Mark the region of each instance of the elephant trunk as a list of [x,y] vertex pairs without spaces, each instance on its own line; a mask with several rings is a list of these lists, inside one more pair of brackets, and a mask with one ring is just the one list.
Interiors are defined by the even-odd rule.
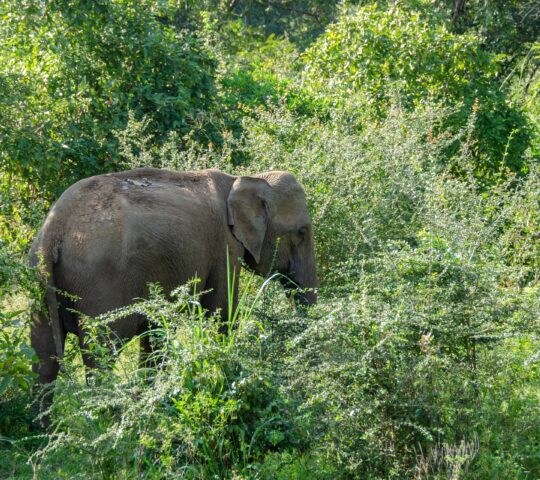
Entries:
[[291,290],[296,307],[306,307],[317,303],[317,277],[315,265],[315,260],[310,258],[306,261],[296,262],[291,266],[290,273],[287,277],[283,277],[281,281],[288,295]]
[[306,307],[315,304],[317,301],[317,275],[314,267],[307,269],[299,275],[295,277],[296,282],[300,288],[295,293],[293,296],[296,307]]

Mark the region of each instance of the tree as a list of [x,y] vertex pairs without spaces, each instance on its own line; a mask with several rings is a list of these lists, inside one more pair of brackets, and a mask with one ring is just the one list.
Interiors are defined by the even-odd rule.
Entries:
[[529,128],[525,117],[518,106],[510,103],[506,91],[500,87],[497,76],[500,68],[499,57],[483,48],[481,37],[471,33],[453,33],[443,23],[410,8],[403,7],[398,4],[387,8],[372,5],[358,8],[341,16],[305,53],[305,80],[312,89],[334,97],[355,95],[361,99],[377,118],[384,117],[397,92],[401,107],[412,110],[433,101],[453,110],[445,125],[455,131],[464,128],[473,112],[476,119],[474,127],[474,147],[478,164],[478,172],[482,174],[499,168],[502,162],[517,172],[521,169],[524,151],[529,143]]
[[1,52],[0,89],[0,118],[2,141],[0,160],[3,169],[54,194],[78,178],[113,168],[118,157],[112,131],[125,127],[129,110],[139,117],[146,115],[152,119],[153,133],[163,139],[169,131],[187,132],[198,113],[212,108],[214,100],[214,62],[197,39],[190,33],[175,29],[160,20],[172,12],[149,1],[124,0],[76,1],[29,0],[22,9],[18,1],[8,0],[1,4],[2,23],[0,29]]

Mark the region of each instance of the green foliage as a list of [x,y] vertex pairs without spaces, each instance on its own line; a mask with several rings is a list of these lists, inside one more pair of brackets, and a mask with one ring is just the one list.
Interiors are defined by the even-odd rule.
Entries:
[[[34,272],[25,262],[20,259],[20,249],[26,247],[26,239],[23,233],[18,235],[11,230],[12,225],[7,225],[0,215],[0,231],[2,235],[0,239],[0,399],[12,399],[20,390],[28,391],[33,383],[34,375],[31,370],[31,365],[35,358],[34,352],[29,345],[27,331],[29,306],[34,303],[39,303],[32,299],[40,298],[40,286]],[[0,424],[6,419],[0,413]]]
[[[536,41],[540,33],[540,25],[538,21],[540,13],[540,7],[535,0],[513,0],[509,1],[493,0],[486,2],[478,0],[469,0],[465,9],[455,20],[455,28],[460,31],[471,29],[476,30],[483,38],[488,49],[495,52],[507,54],[506,62],[508,67],[512,67],[512,58],[525,53],[530,43]],[[450,2],[440,2],[450,4]]]
[[14,2],[4,1],[2,5],[1,54],[2,62],[0,108],[3,147],[1,156],[2,168],[24,181],[31,181],[35,187],[57,194],[76,179],[113,168],[118,158],[111,130],[125,126],[128,109],[140,116],[151,115],[155,135],[164,136],[171,130],[187,132],[195,116],[212,105],[214,93],[213,78],[213,62],[196,39],[188,33],[174,30],[158,19],[168,12],[150,2],[105,0],[98,2],[31,2],[22,10]]
[[283,0],[276,2],[269,0],[250,0],[236,1],[224,0],[188,0],[183,2],[183,10],[174,0],[167,2],[174,6],[179,14],[177,23],[196,29],[204,22],[204,17],[212,17],[223,26],[233,21],[260,32],[261,37],[284,36],[301,46],[305,46],[318,34],[323,30],[325,25],[333,20],[340,6],[344,2],[332,0]]
[[0,215],[0,293],[0,464],[3,470],[9,468],[3,462],[2,447],[7,444],[10,459],[15,460],[14,470],[18,469],[21,461],[15,440],[28,434],[29,426],[33,418],[30,407],[32,401],[30,391],[35,379],[35,375],[32,370],[32,365],[37,359],[29,341],[28,334],[31,308],[39,308],[39,299],[41,295],[41,289],[34,272],[21,258],[19,249],[26,246],[26,235],[21,231],[17,236],[12,229],[13,224],[7,225],[2,216]]
[[[305,187],[316,229],[319,276],[334,287],[344,283],[352,286],[350,274],[356,279],[363,273],[358,267],[357,258],[369,255],[387,241],[412,239],[421,226],[415,220],[415,206],[422,201],[426,183],[443,167],[443,151],[454,138],[443,138],[438,142],[424,142],[426,133],[440,124],[440,119],[431,115],[402,115],[394,109],[384,125],[369,124],[363,133],[348,125],[350,120],[347,115],[336,113],[329,123],[297,117],[284,108],[271,111],[260,111],[256,119],[246,119],[243,148],[249,153],[252,162],[262,169],[287,169],[294,173]],[[352,262],[355,266],[345,275],[345,271]]]
[[[0,2],[0,165],[0,472],[11,478],[89,478],[434,479],[539,478],[540,252],[538,238],[540,203],[537,10],[533,2],[466,1],[465,10],[452,22],[453,1],[365,2],[184,1],[136,2],[129,0],[4,2]],[[227,335],[220,333],[217,319],[204,314],[187,286],[166,299],[157,288],[149,299],[96,319],[85,319],[91,350],[102,366],[86,384],[77,346],[69,334],[64,369],[57,382],[51,432],[31,432],[32,376],[28,331],[31,310],[39,308],[41,290],[25,260],[32,238],[48,207],[67,184],[98,171],[147,166],[184,170],[216,167],[235,175],[273,169],[289,169],[304,185],[315,227],[319,279],[319,306],[294,314],[278,285],[245,277],[241,308],[227,319],[238,326]],[[127,343],[110,338],[109,322],[132,311],[148,317],[154,328],[143,337],[154,345],[154,355],[138,366],[139,338]]]
[[470,33],[452,34],[443,23],[433,24],[419,13],[398,4],[386,9],[373,5],[359,8],[343,16],[325,32],[305,54],[306,65],[305,72],[306,80],[313,88],[322,90],[325,94],[339,97],[357,95],[362,98],[363,108],[377,117],[385,115],[397,91],[401,108],[412,109],[429,101],[459,108],[444,123],[455,131],[464,127],[471,112],[475,112],[477,125],[474,149],[477,156],[479,174],[487,176],[503,162],[516,172],[523,170],[522,157],[530,139],[526,121],[518,106],[508,104],[504,93],[497,84],[498,60],[496,56],[483,50],[480,38]]
[[337,23],[331,25],[320,39],[306,53],[306,77],[318,85],[345,92],[359,91],[366,94],[376,107],[383,109],[390,99],[391,88],[397,83],[402,86],[400,99],[404,106],[411,106],[426,98],[443,98],[449,103],[463,96],[468,87],[474,91],[480,75],[488,78],[494,74],[496,65],[489,56],[480,49],[478,38],[471,34],[455,35],[448,31],[444,25],[432,26],[420,14],[398,6],[386,10],[368,5],[341,17]]
[[501,477],[518,478],[536,478],[540,473],[537,461],[540,426],[538,413],[538,389],[540,378],[537,360],[538,351],[534,342],[529,339],[511,339],[504,342],[485,358],[487,368],[485,374],[490,376],[483,379],[480,395],[484,399],[477,413],[478,421],[482,428],[482,435],[479,439],[480,451],[478,462],[474,467],[471,477],[476,479]]
[[[141,313],[151,321],[154,329],[146,333],[155,349],[145,368],[131,368],[125,362],[122,369],[98,371],[89,386],[82,384],[76,370],[69,369],[62,378],[58,396],[53,407],[53,424],[57,434],[51,436],[47,445],[33,455],[36,468],[45,475],[66,449],[74,452],[78,469],[84,470],[85,478],[119,478],[144,474],[144,478],[177,478],[178,472],[188,478],[229,478],[235,472],[247,473],[270,451],[281,451],[298,443],[298,434],[289,411],[289,401],[281,395],[270,368],[264,362],[258,347],[264,333],[248,314],[241,314],[235,330],[229,336],[218,333],[219,320],[204,315],[196,298],[189,296],[190,287],[186,286],[176,291],[170,302],[156,289],[149,300],[87,322],[89,348],[101,365],[112,365],[118,354],[127,348],[117,342],[114,355],[102,347],[104,338],[114,339],[107,327],[112,321],[131,313]],[[98,459],[85,456],[84,451],[100,452]]]
[[[361,132],[348,126],[349,116],[334,116],[332,125],[296,119],[287,111],[260,112],[258,118],[248,120],[244,147],[252,156],[253,162],[266,168],[292,170],[307,188],[316,228],[321,291],[339,300],[325,299],[304,332],[290,340],[283,371],[290,372],[289,386],[296,396],[307,399],[303,408],[319,459],[331,457],[346,478],[432,478],[460,478],[467,473],[484,479],[496,472],[502,477],[525,471],[530,457],[517,446],[502,450],[501,458],[491,456],[482,446],[498,439],[488,424],[501,421],[505,414],[486,406],[511,398],[520,405],[521,390],[491,390],[491,378],[498,371],[491,363],[504,352],[507,337],[536,338],[539,308],[534,261],[538,189],[536,168],[532,169],[526,181],[520,182],[503,171],[499,183],[486,192],[471,174],[475,161],[468,144],[472,133],[466,130],[457,136],[443,134],[426,142],[430,132],[439,127],[447,112],[416,112],[410,116],[393,108],[384,123],[369,125]],[[536,372],[532,353],[530,363],[519,367],[523,380]],[[446,154],[451,143],[460,145],[449,166]],[[478,414],[478,403],[498,419],[487,420]],[[519,365],[520,353],[510,350],[504,358]],[[525,422],[523,406],[509,422]],[[457,167],[467,178],[459,180],[452,173]]]
[[31,363],[37,360],[33,351],[26,340],[25,324],[16,317],[22,312],[16,311],[8,314],[0,313],[0,371],[2,372],[0,378],[0,396],[6,396],[9,390],[19,389],[28,390],[33,383],[34,377],[31,371]]

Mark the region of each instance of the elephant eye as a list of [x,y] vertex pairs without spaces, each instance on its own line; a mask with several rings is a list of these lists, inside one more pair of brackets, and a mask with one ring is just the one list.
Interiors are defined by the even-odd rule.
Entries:
[[307,232],[307,228],[306,227],[302,227],[298,230],[298,234],[302,240],[305,236]]

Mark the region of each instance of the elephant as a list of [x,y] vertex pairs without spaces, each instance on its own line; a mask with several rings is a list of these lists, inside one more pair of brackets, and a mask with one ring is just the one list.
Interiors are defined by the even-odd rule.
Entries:
[[[77,182],[65,191],[51,209],[34,240],[30,253],[30,264],[39,268],[45,284],[44,302],[46,307],[34,314],[31,330],[31,344],[39,360],[33,367],[38,377],[38,384],[47,384],[56,380],[67,333],[77,334],[86,368],[95,368],[95,361],[85,349],[85,331],[76,312],[92,317],[126,306],[147,295],[149,283],[159,283],[166,293],[197,276],[200,290],[205,292],[199,301],[208,312],[228,312],[228,269],[237,276],[242,265],[263,276],[277,271],[287,291],[292,294],[297,305],[307,306],[316,302],[317,279],[312,221],[308,212],[304,190],[292,174],[284,171],[271,171],[251,176],[233,176],[215,169],[187,172],[153,168],[140,168],[128,171],[96,175]],[[118,338],[129,339],[149,329],[148,321],[136,314],[115,321],[112,328]],[[140,351],[149,353],[150,345],[142,337]],[[238,281],[234,281],[233,304],[237,302]],[[295,283],[299,288],[290,290]]]

